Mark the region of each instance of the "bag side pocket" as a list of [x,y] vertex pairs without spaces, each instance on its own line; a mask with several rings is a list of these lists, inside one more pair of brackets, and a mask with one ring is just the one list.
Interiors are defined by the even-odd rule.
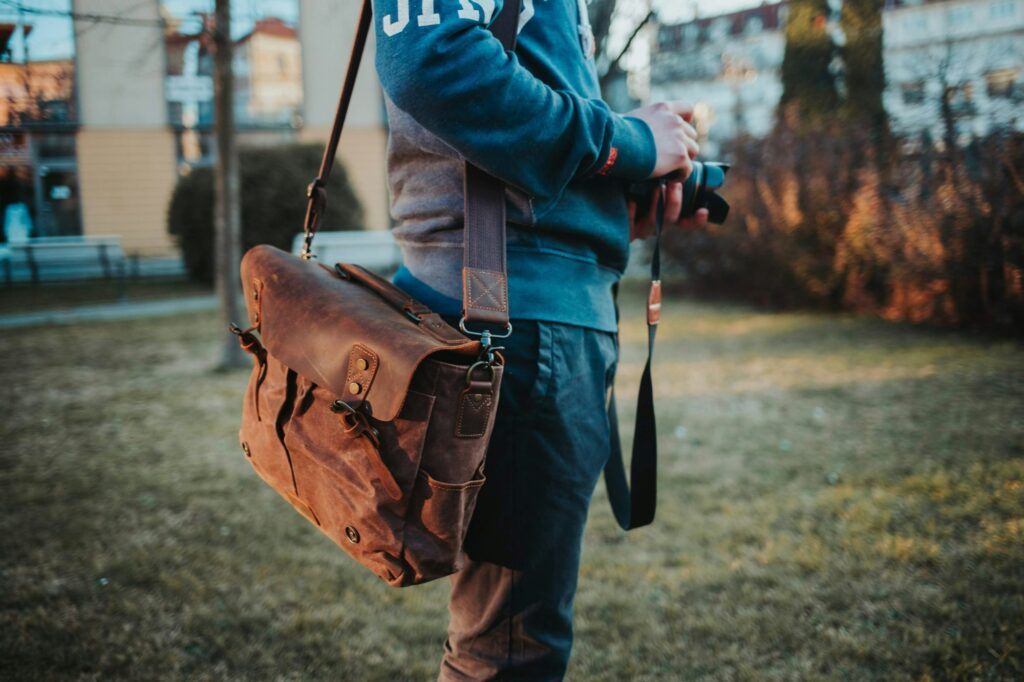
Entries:
[[451,574],[459,570],[463,562],[462,544],[466,535],[480,489],[486,480],[481,467],[471,480],[459,483],[452,483],[437,480],[421,469],[418,475],[406,521],[404,559],[412,568],[417,582]]

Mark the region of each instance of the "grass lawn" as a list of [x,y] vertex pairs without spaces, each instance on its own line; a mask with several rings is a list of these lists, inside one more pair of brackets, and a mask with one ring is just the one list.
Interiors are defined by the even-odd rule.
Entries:
[[[626,534],[616,528],[600,485],[591,515],[577,606],[577,639],[570,680],[1024,680],[1024,349],[1018,344],[839,316],[778,314],[668,300],[660,333],[656,376],[662,449],[658,519],[654,526]],[[212,314],[124,323],[0,331],[0,393],[5,407],[0,437],[0,676],[5,679],[160,680],[433,680],[445,632],[447,581],[401,591],[388,588],[334,547],[258,480],[235,445],[241,395],[248,373],[211,373],[220,327]],[[628,303],[620,393],[625,424],[642,361],[644,335],[637,301]]]

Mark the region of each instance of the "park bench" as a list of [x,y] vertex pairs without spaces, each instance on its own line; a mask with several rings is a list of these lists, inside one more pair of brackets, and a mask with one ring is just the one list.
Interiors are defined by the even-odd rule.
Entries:
[[8,285],[18,281],[29,281],[36,283],[43,281],[57,281],[99,278],[124,278],[126,259],[118,236],[71,236],[67,237],[41,237],[5,244],[0,254],[5,280]]
[[[312,251],[320,262],[330,265],[340,262],[357,264],[378,273],[386,273],[397,268],[401,261],[401,254],[390,230],[371,230],[369,231],[338,231],[317,233],[313,243]],[[300,232],[293,241],[292,252],[298,255],[302,248],[303,236]]]

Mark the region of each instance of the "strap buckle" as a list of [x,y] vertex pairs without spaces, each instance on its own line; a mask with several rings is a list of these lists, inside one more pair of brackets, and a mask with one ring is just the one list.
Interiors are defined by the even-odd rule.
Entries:
[[339,399],[333,402],[330,407],[331,411],[338,415],[347,434],[354,437],[365,436],[378,447],[380,435],[378,430],[370,424],[368,404],[364,403],[359,407],[355,407],[343,400]]
[[486,328],[479,332],[466,328],[466,316],[462,316],[459,321],[459,329],[468,336],[474,336],[479,337],[482,348],[480,356],[482,360],[473,366],[467,376],[472,373],[472,369],[481,364],[493,365],[496,352],[505,348],[493,346],[493,340],[509,338],[511,336],[513,329],[511,322],[507,322],[504,329],[501,333],[497,334]]
[[506,322],[504,330],[500,333],[495,333],[485,327],[482,331],[475,331],[467,328],[465,314],[460,318],[458,326],[461,331],[468,336],[475,336],[481,338],[481,343],[485,349],[490,348],[493,339],[505,339],[511,336],[513,329],[511,322]]
[[306,195],[308,201],[306,218],[304,226],[304,233],[303,246],[299,257],[305,261],[316,257],[311,250],[312,242],[321,217],[326,207],[327,200],[325,182],[321,177],[317,177],[307,186]]

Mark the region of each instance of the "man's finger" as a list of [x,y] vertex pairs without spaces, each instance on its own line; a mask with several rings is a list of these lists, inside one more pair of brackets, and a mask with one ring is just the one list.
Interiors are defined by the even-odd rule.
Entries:
[[664,219],[666,224],[671,225],[679,221],[682,209],[683,189],[683,184],[679,182],[673,182],[666,185],[665,192],[666,196],[665,211]]
[[700,150],[699,145],[695,139],[684,136],[683,141],[690,159],[695,159],[698,155]]
[[679,220],[678,226],[685,231],[694,231],[706,228],[708,224],[709,212],[707,208],[702,208],[691,216],[684,217]]
[[671,101],[666,103],[672,112],[682,117],[687,123],[692,122],[693,114],[693,105],[689,103],[681,101]]
[[678,166],[677,165],[678,175],[674,176],[673,181],[685,183],[693,172],[693,163],[687,154],[683,156]]

